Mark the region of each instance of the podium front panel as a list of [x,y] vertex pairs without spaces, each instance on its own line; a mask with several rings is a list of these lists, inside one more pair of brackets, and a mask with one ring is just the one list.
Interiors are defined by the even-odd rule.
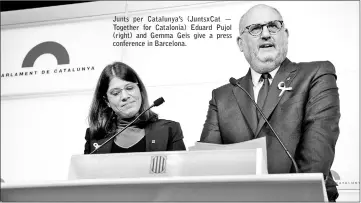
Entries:
[[321,202],[325,201],[323,179],[322,174],[284,174],[282,175],[275,174],[271,175],[227,176],[180,177],[176,178],[161,177],[157,178],[107,179],[89,180],[77,180],[48,183],[41,183],[29,185],[1,184],[1,195],[2,201],[97,201],[101,202],[108,201],[136,201],[140,202],[149,201],[201,201],[205,202],[226,201],[268,201],[279,202],[284,201],[288,202],[293,201],[301,202],[304,201]]
[[257,149],[248,149],[244,150],[222,150],[190,151],[192,152],[184,151],[152,152],[141,153],[111,154],[79,155],[72,156],[69,171],[69,179],[92,179],[115,178],[130,178],[153,177],[199,176],[232,175],[253,175],[261,173],[264,166],[257,161],[257,159],[262,159],[262,153]]

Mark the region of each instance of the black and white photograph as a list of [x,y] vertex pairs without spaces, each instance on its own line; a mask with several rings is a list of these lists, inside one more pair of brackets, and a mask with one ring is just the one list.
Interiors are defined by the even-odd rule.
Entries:
[[182,202],[360,202],[359,151],[359,1],[72,1],[56,2],[1,1],[1,201],[46,202],[52,201]]

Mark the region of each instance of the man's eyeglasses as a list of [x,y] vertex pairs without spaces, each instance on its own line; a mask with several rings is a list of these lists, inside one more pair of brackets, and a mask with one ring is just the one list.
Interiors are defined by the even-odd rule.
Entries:
[[120,88],[115,88],[111,90],[108,92],[107,93],[109,97],[116,97],[120,95],[120,92],[121,94],[123,90],[126,92],[128,93],[126,94],[134,95],[134,94],[136,91],[138,87],[138,83],[131,83],[127,84],[123,89]]
[[267,28],[270,33],[271,34],[275,34],[280,31],[283,26],[283,21],[278,20],[272,21],[271,21],[267,23],[263,24],[253,24],[246,27],[245,28],[241,33],[241,36],[247,29],[250,35],[251,34],[253,36],[258,36],[262,33],[264,26],[267,26]]

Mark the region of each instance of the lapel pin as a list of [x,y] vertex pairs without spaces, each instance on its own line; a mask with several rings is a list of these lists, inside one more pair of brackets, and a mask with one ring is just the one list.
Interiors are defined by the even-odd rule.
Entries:
[[290,76],[289,78],[288,76],[287,81],[290,80]]
[[156,143],[155,142],[155,140],[152,140],[152,144]]
[[285,83],[283,81],[279,83],[278,86],[278,87],[281,91],[279,95],[280,98],[283,94],[284,92],[285,91],[291,91],[292,89],[292,87],[286,87]]
[[100,146],[99,147],[98,143],[94,143],[93,146],[96,148],[94,149],[98,149]]

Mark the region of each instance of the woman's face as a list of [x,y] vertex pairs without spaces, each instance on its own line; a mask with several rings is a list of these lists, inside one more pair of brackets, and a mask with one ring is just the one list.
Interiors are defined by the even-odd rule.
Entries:
[[139,87],[136,83],[126,81],[116,77],[111,79],[107,92],[108,106],[121,118],[130,118],[135,116],[139,111],[142,101],[142,99]]

